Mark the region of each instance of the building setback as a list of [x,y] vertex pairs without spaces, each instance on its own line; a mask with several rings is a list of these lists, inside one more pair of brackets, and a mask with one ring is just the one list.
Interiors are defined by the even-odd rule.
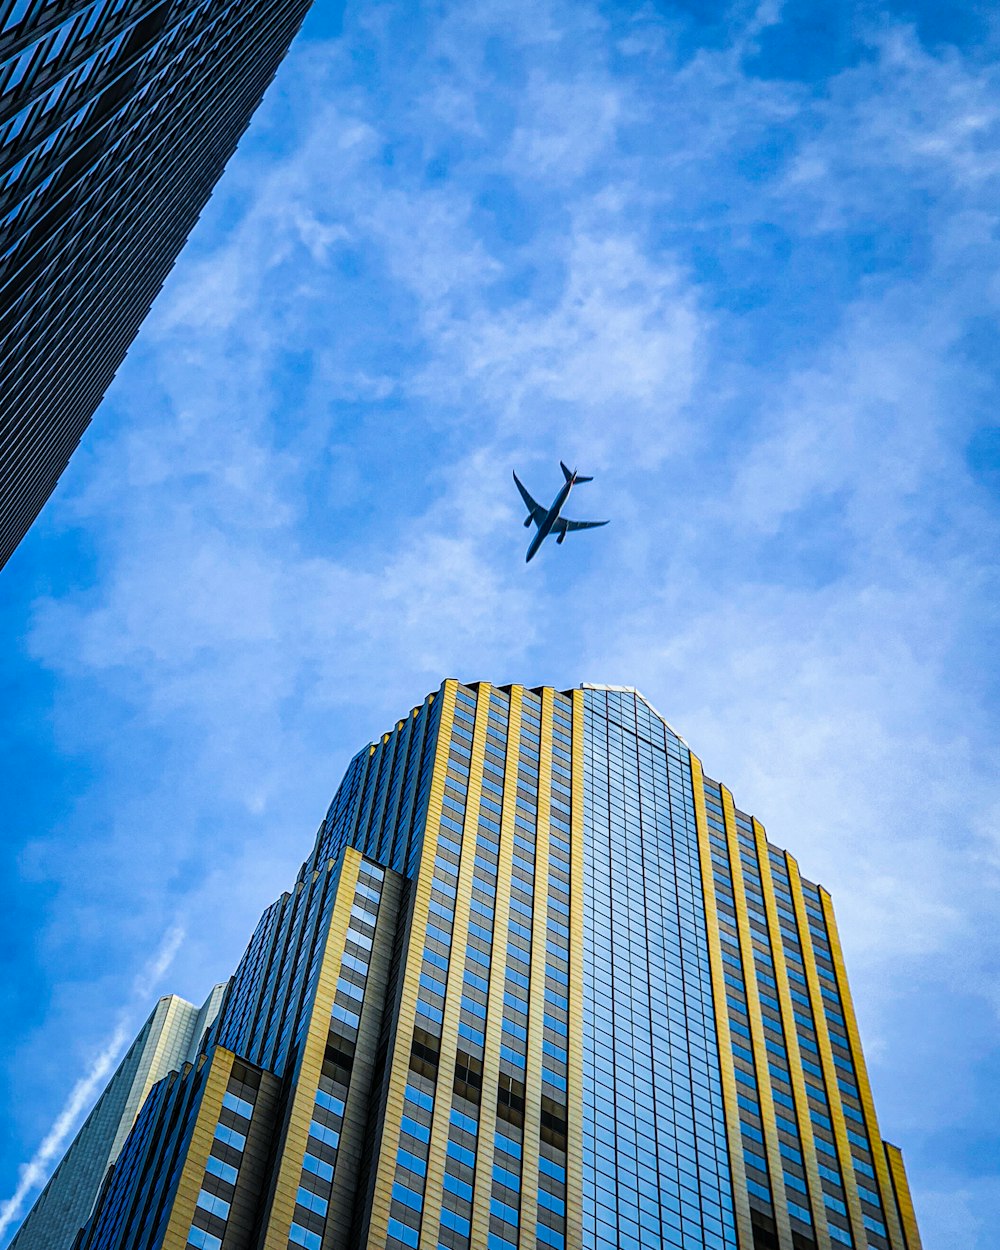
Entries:
[[198,1058],[153,1088],[76,1250],[249,1250],[253,1247],[314,1250],[634,1250],[660,1246],[694,1250],[921,1250],[901,1154],[880,1135],[830,901],[703,770],[684,742],[636,691],[594,685],[567,692],[449,682],[352,761],[293,889],[265,911]]
[[310,0],[0,0],[0,568],[4,564],[51,493],[304,17]]
[[15,1236],[8,1250],[69,1250],[80,1227],[89,1218],[107,1170],[118,1155],[151,1088],[168,1073],[199,1054],[204,1033],[217,1014],[225,988],[224,983],[214,987],[205,1003],[200,1008],[175,995],[161,997]]

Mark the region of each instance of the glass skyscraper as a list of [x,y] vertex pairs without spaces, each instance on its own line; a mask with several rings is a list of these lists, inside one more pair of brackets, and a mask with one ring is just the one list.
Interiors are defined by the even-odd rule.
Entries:
[[633,690],[592,685],[566,692],[448,682],[351,763],[294,886],[264,913],[198,1057],[153,1088],[76,1249],[323,1250],[633,1250],[658,1246],[689,1250],[919,1250],[920,1242],[900,1152],[881,1139],[830,901],[703,770],[681,737]]
[[0,568],[4,564],[52,491],[308,9],[310,0],[0,0]]
[[161,998],[152,1011],[12,1241],[9,1250],[69,1250],[81,1225],[90,1217],[108,1167],[114,1163],[152,1086],[185,1062],[199,1054],[204,1031],[216,1016],[226,984],[216,985],[200,1008],[174,995]]

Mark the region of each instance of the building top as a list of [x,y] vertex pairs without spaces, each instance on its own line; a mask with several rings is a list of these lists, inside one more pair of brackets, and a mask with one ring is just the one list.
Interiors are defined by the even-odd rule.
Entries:
[[631,694],[643,702],[683,745],[690,747],[686,740],[642,693],[637,688],[632,686],[601,683],[581,682],[579,688],[586,690],[599,690],[612,691]]

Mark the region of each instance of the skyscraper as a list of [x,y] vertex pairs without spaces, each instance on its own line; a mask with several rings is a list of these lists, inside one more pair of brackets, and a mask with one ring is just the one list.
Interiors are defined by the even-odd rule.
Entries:
[[89,1218],[108,1167],[115,1161],[152,1086],[170,1072],[198,1054],[204,1032],[216,1017],[226,985],[216,985],[200,1008],[173,994],[159,1000],[10,1244],[10,1250],[69,1250],[81,1225]]
[[310,0],[0,0],[0,568],[4,564],[52,491],[307,11]]
[[830,901],[703,770],[684,742],[636,691],[596,685],[565,692],[449,682],[352,761],[294,886],[263,915],[198,1059],[152,1090],[77,1250],[270,1247],[465,1250],[813,1249],[919,1250],[920,1241],[901,1157],[880,1135]]

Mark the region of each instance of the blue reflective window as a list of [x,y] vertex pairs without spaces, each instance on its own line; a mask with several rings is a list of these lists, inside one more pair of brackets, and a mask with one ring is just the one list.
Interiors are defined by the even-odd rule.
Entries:
[[192,1226],[188,1235],[187,1244],[197,1250],[221,1250],[222,1242],[220,1238],[196,1226]]
[[223,1106],[248,1119],[252,1118],[253,1110],[253,1104],[239,1097],[227,1090],[223,1097],[222,1104]]
[[238,1176],[238,1169],[213,1155],[209,1155],[206,1165],[206,1171],[210,1174],[216,1176],[225,1181],[231,1184],[235,1184]]
[[410,1247],[417,1248],[419,1241],[418,1232],[394,1218],[390,1218],[388,1222],[388,1235]]
[[230,1203],[225,1200],[218,1195],[209,1193],[203,1189],[199,1192],[196,1202],[199,1207],[223,1220],[227,1220],[230,1212]]

